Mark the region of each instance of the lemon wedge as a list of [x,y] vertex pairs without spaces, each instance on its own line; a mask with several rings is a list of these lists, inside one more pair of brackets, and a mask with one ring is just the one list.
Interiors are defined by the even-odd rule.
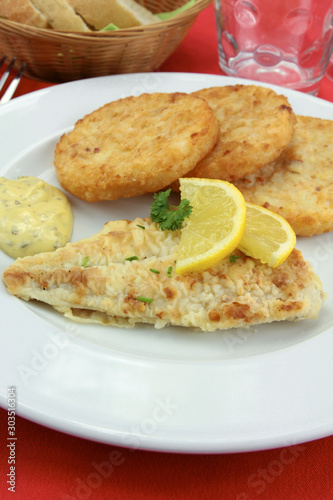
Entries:
[[176,273],[181,274],[193,271],[201,271],[208,268],[217,263],[228,255],[237,247],[241,240],[245,229],[246,207],[242,193],[232,184],[222,180],[195,178],[180,178],[181,199],[188,199],[193,210],[189,218],[184,221],[181,234],[176,265]]
[[286,260],[296,244],[296,237],[294,231],[286,220],[279,215],[257,205],[246,203],[246,221],[244,233],[238,247],[242,252],[248,256],[258,259],[263,263],[267,263],[270,267],[276,267]]

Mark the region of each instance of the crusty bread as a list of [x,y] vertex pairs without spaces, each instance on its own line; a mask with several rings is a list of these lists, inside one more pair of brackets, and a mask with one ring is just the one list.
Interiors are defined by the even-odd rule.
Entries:
[[48,23],[46,17],[28,0],[0,0],[0,17],[3,17],[12,21],[18,22],[23,24],[41,28],[48,28]]
[[111,23],[115,24],[118,28],[125,28],[159,22],[161,20],[144,7],[140,5],[133,0],[99,0],[98,3],[93,0],[68,0],[68,2],[73,9],[86,21],[86,23],[96,30],[100,30]]
[[67,31],[91,31],[80,16],[76,14],[75,10],[70,6],[66,0],[31,0],[34,6],[39,9],[46,18],[48,22],[53,29]]
[[46,28],[51,28],[62,31],[86,32],[91,30],[101,30],[111,23],[115,25],[119,28],[125,28],[155,23],[160,21],[159,17],[155,15],[134,0],[101,0],[97,1],[91,0],[0,0],[0,16],[10,20],[37,27]]

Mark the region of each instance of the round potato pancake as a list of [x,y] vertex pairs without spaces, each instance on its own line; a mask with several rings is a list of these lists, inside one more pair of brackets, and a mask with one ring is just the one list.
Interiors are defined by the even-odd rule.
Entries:
[[297,116],[297,123],[292,141],[278,159],[253,174],[238,180],[235,184],[243,194],[246,201],[263,206],[283,216],[290,224],[298,236],[312,236],[333,230],[333,121],[303,116]]
[[[212,109],[219,122],[220,132],[218,140],[212,151],[187,175],[191,177],[214,178],[231,182],[257,170],[278,157],[291,140],[296,119],[291,107],[286,97],[270,89],[253,85],[234,85],[236,86],[213,87],[200,90],[192,94],[205,99]],[[176,191],[178,183],[174,183],[173,187]]]
[[206,101],[196,96],[180,93],[154,93],[121,99],[107,104],[78,121],[72,131],[62,136],[56,147],[54,163],[59,181],[62,187],[79,198],[91,202],[131,197],[160,190],[188,172],[211,150],[216,143],[219,131],[218,121]]

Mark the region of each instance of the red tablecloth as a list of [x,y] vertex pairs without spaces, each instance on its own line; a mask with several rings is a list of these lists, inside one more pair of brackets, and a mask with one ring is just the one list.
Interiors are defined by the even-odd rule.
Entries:
[[[66,435],[28,421],[16,416],[16,493],[8,491],[9,470],[7,441],[7,411],[0,409],[1,450],[0,455],[0,499],[15,498],[24,500],[77,499],[155,500],[160,499],[211,499],[236,500],[269,499],[306,500],[333,499],[333,436],[290,447],[258,452],[223,455],[181,455],[133,450],[105,445]],[[179,48],[159,70],[164,71],[176,71],[221,74],[218,63],[216,34],[212,4],[200,16]],[[16,95],[20,95],[45,87],[44,83],[23,79]],[[320,89],[319,97],[333,101],[333,84],[325,78]],[[110,462],[110,456],[115,462],[112,470],[105,464]]]

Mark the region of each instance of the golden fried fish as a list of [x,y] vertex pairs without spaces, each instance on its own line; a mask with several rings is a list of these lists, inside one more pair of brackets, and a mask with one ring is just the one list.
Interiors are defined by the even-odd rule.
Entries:
[[312,236],[333,230],[333,121],[304,116],[297,116],[297,124],[293,138],[291,142],[278,159],[253,174],[235,182],[235,184],[243,194],[246,201],[263,206],[285,218],[293,228],[296,234],[300,236]]
[[325,297],[320,280],[296,248],[284,263],[274,269],[238,252],[239,257],[234,264],[225,259],[215,266],[203,272],[177,275],[174,270],[180,236],[180,231],[162,231],[148,218],[131,221],[113,221],[106,224],[101,232],[92,237],[64,247],[53,252],[17,259],[5,272],[3,278],[9,292],[25,300],[37,299],[51,305],[67,317],[80,322],[90,322],[127,327],[131,327],[138,323],[149,323],[159,328],[169,325],[199,328],[204,332],[282,320],[297,320],[317,317]]
[[192,169],[215,145],[218,135],[218,124],[213,112],[206,102],[198,97],[180,93],[155,93],[122,99],[109,103],[86,116],[77,122],[73,130],[62,136],[56,147],[54,162],[58,179],[63,188],[79,198],[91,202],[131,197],[160,190]]
[[[189,177],[214,178],[232,182],[257,170],[278,157],[291,140],[296,122],[296,117],[286,97],[278,94],[271,89],[253,85],[234,85],[236,86],[213,87],[200,90],[192,94],[205,99],[214,112],[219,122],[220,132],[218,140],[212,151],[203,158],[188,175]],[[177,180],[172,186],[173,190],[179,191],[179,184]]]

